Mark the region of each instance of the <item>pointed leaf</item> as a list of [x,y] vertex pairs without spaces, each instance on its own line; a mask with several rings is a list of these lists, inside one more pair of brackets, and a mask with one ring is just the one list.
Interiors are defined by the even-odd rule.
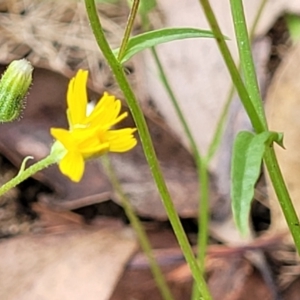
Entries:
[[264,132],[258,135],[248,132],[240,132],[237,136],[234,145],[231,172],[231,188],[232,206],[233,214],[236,224],[242,235],[247,235],[249,232],[249,215],[254,192],[255,185],[260,173],[262,160],[266,146],[271,144],[274,141],[281,145],[282,145],[282,134],[274,132]]
[[[132,56],[141,51],[145,49],[153,47],[160,44],[176,40],[191,38],[215,38],[211,31],[194,28],[162,28],[164,29],[155,30],[143,33],[136,36],[130,38],[126,49],[124,55],[120,58],[120,62],[123,63],[129,60]],[[114,53],[116,57],[118,56],[119,48],[114,50]]]

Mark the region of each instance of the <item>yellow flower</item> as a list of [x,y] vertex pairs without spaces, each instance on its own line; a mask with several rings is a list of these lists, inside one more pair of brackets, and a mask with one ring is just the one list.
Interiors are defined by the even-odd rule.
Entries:
[[87,107],[88,103],[86,89],[86,85],[88,72],[83,70],[79,70],[75,77],[71,79],[68,89],[67,98],[68,109],[67,114],[69,125],[69,130],[58,128],[51,128],[51,134],[57,141],[52,148],[52,152],[56,152],[59,157],[59,167],[62,173],[75,182],[79,182],[82,177],[84,172],[85,160],[90,158],[97,157],[107,152],[124,152],[133,148],[138,143],[133,134],[136,130],[135,128],[115,129],[111,129],[114,125],[118,123],[126,117],[127,112],[120,114],[121,106],[121,102],[111,95],[105,93],[94,108],[90,114],[87,114]]

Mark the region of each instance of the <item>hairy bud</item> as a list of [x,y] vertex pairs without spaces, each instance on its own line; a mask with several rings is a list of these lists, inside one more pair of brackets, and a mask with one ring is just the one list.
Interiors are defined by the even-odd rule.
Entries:
[[0,81],[0,122],[9,122],[17,119],[20,115],[24,107],[23,103],[32,81],[32,74],[33,68],[30,63],[30,62],[25,59],[23,59],[12,61],[4,73]]

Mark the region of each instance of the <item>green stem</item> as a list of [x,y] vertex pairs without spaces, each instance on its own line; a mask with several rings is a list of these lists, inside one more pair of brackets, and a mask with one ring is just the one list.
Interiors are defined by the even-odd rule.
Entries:
[[[287,189],[283,179],[281,171],[278,164],[274,150],[272,146],[266,148],[264,157],[264,161],[268,171],[271,181],[279,202],[284,215],[287,222],[287,224],[292,235],[295,243],[298,254],[300,255],[300,225],[299,220],[293,205]],[[273,222],[277,222],[274,219]]]
[[[232,101],[235,89],[234,85],[232,84],[230,89],[221,115],[218,121],[215,133],[214,133],[212,141],[209,146],[209,148],[205,158],[202,158],[202,163],[200,167],[201,189],[201,207],[199,206],[200,211],[198,213],[200,221],[197,245],[198,245],[198,257],[200,264],[200,266],[204,266],[204,262],[206,253],[206,249],[208,241],[209,208],[208,204],[209,198],[209,178],[208,167],[209,163],[214,156],[220,144],[225,122],[227,117],[230,105]],[[250,32],[250,39],[252,40],[257,25],[263,10],[268,0],[262,0]],[[198,289],[196,289],[194,284],[193,289],[192,299],[197,300],[199,295]]]
[[34,164],[23,171],[21,171],[18,175],[2,186],[1,185],[0,192],[0,196],[2,195],[19,184],[39,171],[40,171],[57,162],[57,156],[55,155],[51,155],[50,153],[50,155]]
[[[197,240],[197,255],[200,267],[203,273],[205,272],[205,260],[207,249],[208,244],[209,222],[210,218],[209,211],[209,179],[208,162],[203,158],[199,171],[201,182],[200,196],[201,200],[198,207],[198,223],[199,221]],[[194,283],[192,291],[192,299],[196,300],[199,299],[199,291]]]
[[[210,143],[208,151],[206,155],[202,160],[206,162],[208,167],[209,163],[214,156],[221,142],[222,135],[224,131],[224,126],[233,97],[234,96],[235,88],[234,84],[232,83],[227,97],[225,103],[222,113],[218,121],[215,132],[213,136],[212,142]],[[252,41],[256,27],[261,16],[263,10],[268,0],[263,0],[261,2],[250,32],[249,36]],[[208,199],[209,195],[206,191],[208,191],[209,185],[208,172],[205,173],[200,176],[203,178],[201,188],[202,186],[202,194],[201,198],[204,204],[207,202],[202,199]],[[201,249],[205,243],[207,245],[207,237],[205,241],[205,236],[200,237],[198,233],[198,242],[200,253],[198,252],[199,256],[204,254],[201,254]],[[192,299],[198,299],[198,291],[194,285],[193,290]],[[200,217],[204,224],[201,223],[201,227],[207,225],[203,217]],[[203,168],[202,172],[205,172],[205,168],[206,167],[202,166]],[[199,257],[199,259],[201,262],[203,258]],[[198,215],[201,216],[201,209]],[[199,232],[201,235],[202,230]],[[208,219],[207,223],[210,221]],[[206,209],[208,210],[208,206]],[[208,229],[207,227],[207,233]],[[205,253],[205,251],[202,252]],[[208,237],[208,232],[207,236]]]
[[219,26],[210,4],[208,0],[198,0],[202,6],[209,24],[213,32],[217,42],[218,46],[223,57],[224,61],[231,76],[244,107],[251,121],[253,127],[258,134],[266,130],[264,123],[261,120],[252,102],[251,101],[247,91],[236,66],[222,34]]
[[264,111],[262,99],[261,98],[254,65],[248,32],[245,19],[244,12],[241,0],[230,0],[232,14],[238,47],[240,57],[241,67],[244,75],[245,85],[252,103],[256,109],[258,115],[260,119],[264,126],[264,129],[267,130],[267,123]]
[[208,234],[209,212],[209,175],[207,161],[203,160],[200,168],[201,188],[201,205],[199,205],[199,210],[198,214],[200,218],[199,223],[198,243],[197,241],[198,251],[197,253],[199,262],[200,262],[200,266],[204,273],[204,265],[207,247],[208,239]]
[[[231,75],[232,80],[237,90],[241,100],[245,108],[254,128],[257,134],[267,130],[264,122],[263,124],[257,113],[253,113],[252,108],[250,111],[247,106],[250,101],[247,91],[237,70],[227,46],[221,33],[219,26],[209,3],[208,0],[199,0],[202,5],[209,23],[217,39],[220,50],[227,65],[227,67]],[[275,192],[278,197],[281,206],[288,225],[294,240],[298,252],[300,255],[300,230],[299,221],[288,192],[282,177],[275,154],[273,149],[267,148],[265,153],[264,160],[270,176]]]
[[197,167],[200,170],[201,163],[202,159],[198,148],[195,140],[182,112],[181,108],[180,110],[179,102],[176,97],[172,89],[165,73],[163,67],[156,51],[155,48],[151,48],[151,51],[158,69],[160,78],[168,94],[175,109],[177,115],[183,127],[185,133],[189,141],[191,148],[193,156],[194,155]]
[[140,0],[134,0],[131,8],[129,17],[127,23],[125,31],[120,48],[118,56],[118,60],[121,61],[124,55],[125,51],[127,47],[128,42],[133,26],[136,15],[137,14]]
[[[158,69],[160,78],[170,98],[174,108],[181,123],[184,129],[184,131],[189,141],[196,164],[198,176],[199,196],[198,214],[199,218],[199,227],[197,247],[197,254],[199,265],[204,274],[204,266],[207,246],[208,236],[209,210],[208,212],[209,189],[208,172],[208,167],[206,163],[202,158],[199,151],[190,129],[182,112],[180,108],[179,103],[172,89],[165,73],[163,67],[155,49],[156,48],[151,48],[151,51]],[[197,288],[196,283],[193,288],[193,299],[199,298],[199,291]]]
[[[252,57],[250,44],[247,31],[242,0],[231,0],[231,4],[232,12],[238,45],[240,56],[242,69],[245,77],[245,83],[251,99],[257,109],[259,115],[267,130],[267,124],[263,109],[262,101],[260,95],[253,61]],[[285,217],[299,254],[300,254],[300,230],[299,221],[283,179],[273,148],[267,148],[265,152],[264,158],[271,180]]]
[[259,21],[263,11],[268,1],[269,0],[262,0],[260,4],[256,15],[250,30],[249,33],[249,37],[250,41],[252,41],[254,37],[255,31],[257,27]]
[[102,161],[103,165],[115,191],[117,192],[121,200],[122,207],[123,207],[128,218],[139,240],[140,245],[148,260],[152,274],[164,300],[172,300],[174,299],[164,277],[164,276],[153,254],[150,242],[144,229],[140,221],[136,215],[129,200],[125,195],[118,179],[115,173],[112,165],[110,160],[108,156],[103,156]]
[[162,82],[175,109],[177,115],[183,127],[185,133],[189,141],[193,155],[199,158],[195,161],[197,162],[198,161],[200,166],[201,162],[201,157],[196,143],[194,139],[191,131],[180,108],[179,103],[170,85],[160,60],[157,53],[156,49],[153,47],[151,50],[154,60],[158,69],[159,75],[160,78]]
[[234,95],[235,89],[234,85],[231,85],[227,98],[220,117],[217,124],[215,132],[213,136],[212,142],[210,143],[205,159],[206,160],[208,164],[214,156],[216,152],[220,145],[222,137],[224,130],[225,122],[227,118],[229,109]]
[[118,61],[113,54],[105,37],[97,12],[94,0],[85,0],[85,3],[88,16],[94,35],[99,47],[110,66],[125,97],[139,132],[144,152],[152,174],[160,194],[171,224],[180,246],[194,278],[202,295],[203,299],[211,299],[209,291],[196,260],[173,203],[168,190],[158,163],[146,122],[141,109],[124,73],[122,65]]
[[[209,147],[206,157],[207,162],[210,162],[217,150],[220,144],[224,126],[228,113],[230,105],[234,96],[235,88],[234,84],[232,83],[223,109],[217,125],[216,130],[213,136],[213,139]],[[259,20],[261,16],[266,4],[268,0],[262,0],[259,7],[253,23],[249,32],[249,36],[251,42],[252,40]],[[240,66],[238,69],[240,70]]]

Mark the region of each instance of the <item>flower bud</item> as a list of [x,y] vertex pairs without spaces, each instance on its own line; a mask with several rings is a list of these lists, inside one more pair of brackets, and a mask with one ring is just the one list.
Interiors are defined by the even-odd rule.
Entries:
[[25,59],[16,60],[11,62],[7,69],[4,73],[0,81],[0,122],[9,122],[17,119],[20,115],[24,106],[23,101],[25,98],[32,81],[32,74],[33,68],[30,63],[30,62]]

